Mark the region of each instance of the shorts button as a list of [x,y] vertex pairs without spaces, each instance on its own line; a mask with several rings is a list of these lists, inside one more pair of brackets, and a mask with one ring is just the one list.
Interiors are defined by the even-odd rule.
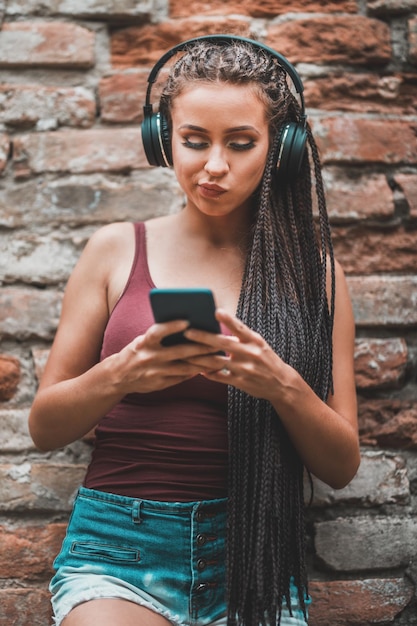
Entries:
[[201,571],[205,569],[207,565],[207,563],[205,559],[199,559],[197,562],[197,569]]
[[202,546],[207,542],[207,538],[206,535],[202,534],[198,534],[196,538],[197,545]]
[[197,511],[196,516],[196,518],[198,522],[202,522],[205,518],[206,517],[203,511]]
[[199,593],[204,592],[208,585],[204,583],[200,583],[194,590]]

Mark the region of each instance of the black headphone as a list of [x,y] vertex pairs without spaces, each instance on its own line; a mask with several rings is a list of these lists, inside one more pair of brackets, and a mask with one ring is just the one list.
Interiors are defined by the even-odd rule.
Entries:
[[305,108],[303,94],[303,85],[299,75],[291,63],[282,55],[266,45],[247,38],[229,35],[209,35],[188,40],[175,46],[165,53],[155,65],[149,74],[142,127],[142,138],[145,154],[150,165],[168,167],[172,165],[172,157],[169,125],[165,117],[159,113],[153,113],[150,97],[151,90],[160,70],[173,55],[186,49],[189,45],[202,41],[227,45],[234,41],[248,43],[259,49],[267,51],[270,55],[277,59],[279,64],[290,77],[301,101],[301,114],[299,122],[288,122],[280,129],[280,142],[277,160],[277,172],[282,180],[294,181],[299,174],[305,150],[307,137]]

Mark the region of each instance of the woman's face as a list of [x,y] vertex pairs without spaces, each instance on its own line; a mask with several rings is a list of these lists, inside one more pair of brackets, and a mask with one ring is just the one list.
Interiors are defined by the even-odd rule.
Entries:
[[269,145],[269,132],[264,104],[260,101],[252,88],[246,85],[213,84],[201,83],[187,88],[174,100],[172,110],[172,149],[174,168],[178,180],[188,199],[187,206],[196,208],[203,213],[210,216],[225,216],[239,209],[250,209],[250,198],[257,188],[262,178]]

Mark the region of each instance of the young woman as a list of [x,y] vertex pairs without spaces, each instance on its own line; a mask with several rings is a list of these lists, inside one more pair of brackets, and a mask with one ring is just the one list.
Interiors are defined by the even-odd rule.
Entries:
[[[67,626],[212,625],[305,625],[309,601],[305,563],[303,478],[307,471],[337,489],[347,484],[358,470],[359,456],[353,364],[354,321],[344,274],[333,258],[316,146],[302,108],[287,85],[287,72],[298,81],[294,68],[275,52],[250,40],[223,36],[198,39],[172,50],[177,56],[160,101],[160,115],[144,120],[161,129],[155,145],[173,168],[187,200],[179,213],[135,224],[115,223],[100,229],[89,241],[69,281],[64,298],[61,321],[30,416],[30,430],[35,443],[44,451],[62,447],[96,429],[95,447],[83,486],[79,491],[51,585],[56,624]],[[153,287],[209,287],[214,293],[221,333],[215,334],[189,328],[186,319],[155,324],[147,293]],[[169,347],[160,344],[164,337],[182,330],[191,342]],[[299,165],[288,164],[288,134],[295,132]],[[144,140],[149,159],[149,127]],[[317,226],[313,217],[313,204],[318,214]]]

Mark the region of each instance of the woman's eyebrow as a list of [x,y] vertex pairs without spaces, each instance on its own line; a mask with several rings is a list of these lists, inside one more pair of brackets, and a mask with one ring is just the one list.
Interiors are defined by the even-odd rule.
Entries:
[[[246,131],[251,131],[260,134],[258,130],[254,126],[250,125],[242,125],[234,127],[225,130],[225,134],[229,134],[237,132]],[[209,130],[194,124],[184,124],[179,127],[179,130],[183,130],[183,129],[196,131],[199,132],[203,132],[207,133]]]

